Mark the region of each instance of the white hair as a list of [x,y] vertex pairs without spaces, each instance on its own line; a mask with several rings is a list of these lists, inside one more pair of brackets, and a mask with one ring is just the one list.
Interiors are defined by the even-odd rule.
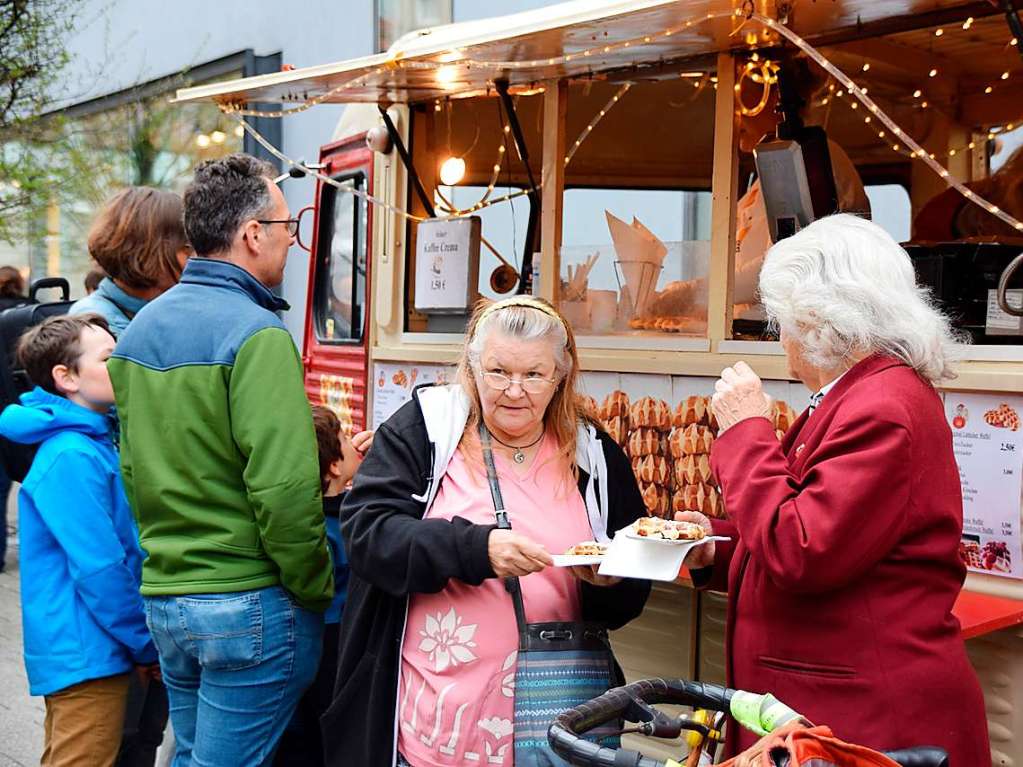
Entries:
[[910,256],[876,223],[848,214],[838,214],[818,220],[796,234],[775,244],[767,253],[759,280],[760,296],[769,317],[786,337],[797,342],[807,363],[824,371],[845,368],[860,355],[882,352],[899,358],[933,384],[955,377],[951,362],[958,356],[959,341],[946,316],[935,305],[927,290],[917,285]]
[[467,358],[472,367],[479,370],[480,360],[486,341],[493,332],[521,341],[549,340],[553,348],[556,370],[562,378],[572,370],[572,359],[568,349],[568,336],[563,322],[557,318],[537,309],[526,306],[510,306],[491,313],[483,318],[467,346]]

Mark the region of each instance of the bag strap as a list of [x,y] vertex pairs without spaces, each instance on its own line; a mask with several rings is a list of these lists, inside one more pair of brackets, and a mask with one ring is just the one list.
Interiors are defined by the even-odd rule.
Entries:
[[[504,504],[494,461],[490,433],[481,418],[479,426],[479,433],[482,451],[495,512],[498,529],[508,530],[512,529]],[[512,576],[504,579],[504,584],[512,599],[520,640],[520,647],[523,646],[528,633],[520,582],[518,577]]]

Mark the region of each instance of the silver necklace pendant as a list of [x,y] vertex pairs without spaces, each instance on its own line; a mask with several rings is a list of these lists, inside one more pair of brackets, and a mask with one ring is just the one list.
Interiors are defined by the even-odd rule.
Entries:
[[524,463],[525,459],[525,455],[520,449],[516,449],[516,450],[513,456],[513,460],[518,464]]

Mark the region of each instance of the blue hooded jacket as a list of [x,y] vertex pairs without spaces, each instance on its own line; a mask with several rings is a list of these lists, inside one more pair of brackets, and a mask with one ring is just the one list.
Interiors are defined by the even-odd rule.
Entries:
[[111,439],[111,419],[37,387],[0,413],[0,433],[14,442],[40,445],[19,495],[20,573],[25,663],[32,695],[48,695],[78,683],[129,671],[134,664],[152,664],[158,658],[147,628],[139,589],[143,554],[120,477],[117,452]]

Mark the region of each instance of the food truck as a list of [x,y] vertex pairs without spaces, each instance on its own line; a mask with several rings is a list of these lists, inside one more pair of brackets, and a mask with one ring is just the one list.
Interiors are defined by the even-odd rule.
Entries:
[[[306,171],[316,177],[303,357],[309,399],[331,406],[351,430],[378,425],[423,382],[451,380],[470,306],[479,298],[529,292],[557,304],[576,330],[585,389],[597,414],[631,457],[651,514],[685,507],[726,516],[705,466],[714,433],[706,400],[722,368],[745,359],[765,381],[779,432],[808,404],[810,393],[791,375],[780,345],[749,292],[748,253],[835,209],[871,216],[907,246],[921,282],[929,286],[969,342],[956,379],[942,390],[962,477],[965,527],[960,553],[970,572],[955,609],[985,693],[994,764],[1023,764],[1023,556],[1020,533],[1023,384],[1023,275],[1014,275],[1015,259],[1023,250],[1020,153],[1023,83],[1019,16],[1010,4],[953,0],[745,0],[632,0],[608,3],[572,2],[505,17],[420,30],[378,55],[181,90],[178,101],[213,100],[236,118],[286,169],[298,164],[264,139],[254,125],[323,103],[349,104],[336,131]],[[695,591],[681,580],[656,584],[643,616],[613,638],[628,677],[675,676],[721,682],[724,675],[725,598]],[[782,125],[750,154],[741,134],[777,102]],[[797,70],[813,73],[811,85],[799,85]],[[860,203],[842,201],[852,187],[859,191]]]

